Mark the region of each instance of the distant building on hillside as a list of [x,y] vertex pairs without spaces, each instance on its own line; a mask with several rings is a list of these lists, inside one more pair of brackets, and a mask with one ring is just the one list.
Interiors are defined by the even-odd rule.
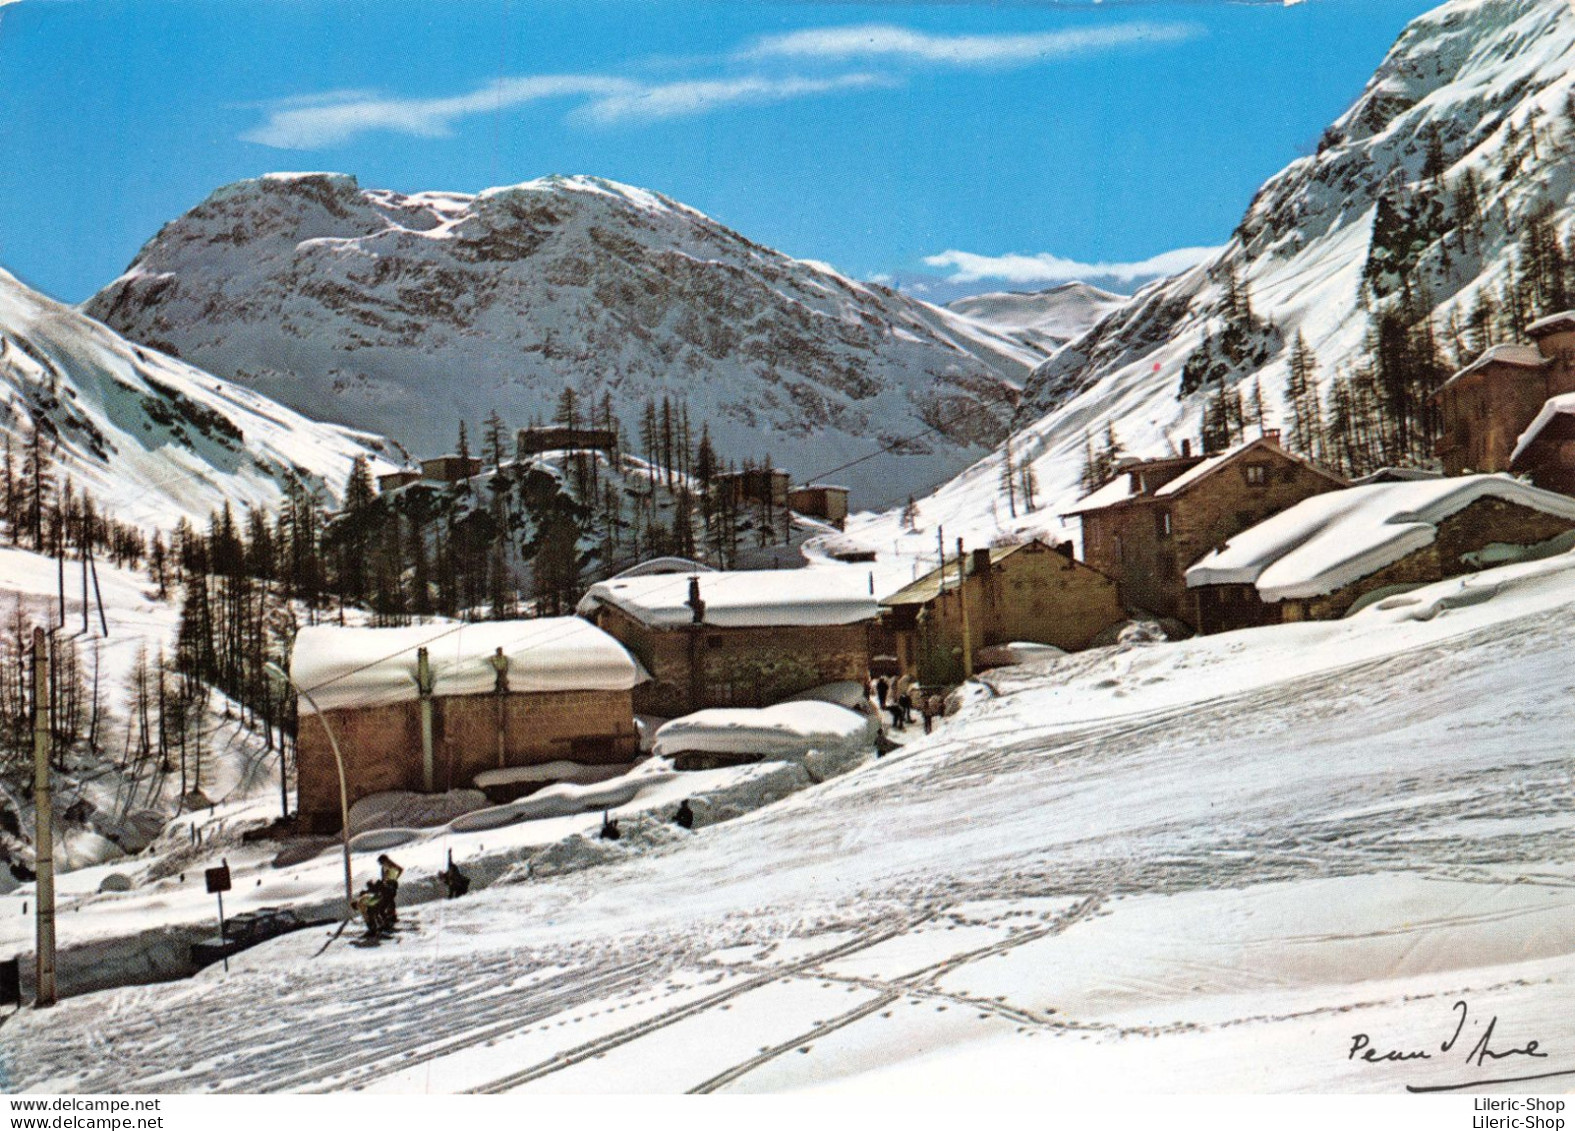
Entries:
[[[385,628],[307,627],[296,634],[290,675],[320,706],[343,754],[350,802],[386,790],[438,792],[474,786],[478,775],[513,777],[539,785],[566,779],[585,767],[627,767],[639,755],[632,692],[645,675],[618,641],[578,617]],[[304,831],[336,832],[341,824],[338,775],[328,737],[305,697],[300,700],[297,748],[299,813]],[[430,681],[423,696],[419,650],[428,651]]]
[[1067,513],[1082,520],[1084,560],[1097,571],[1118,581],[1126,608],[1194,623],[1195,611],[1187,590],[1186,570],[1196,559],[1245,529],[1312,496],[1347,487],[1344,478],[1280,447],[1276,431],[1222,453],[1137,462],[1123,466],[1112,479]]
[[1125,618],[1117,582],[1074,558],[1071,543],[1054,546],[1036,540],[1015,545],[976,550],[933,571],[882,601],[882,625],[889,633],[900,671],[927,685],[952,685],[964,680],[964,601],[967,613],[967,647],[972,657],[988,646],[1016,642],[1048,644],[1070,652],[1086,648],[1101,633]]
[[415,482],[419,482],[422,478],[422,473],[414,470],[402,470],[382,475],[377,478],[378,493],[386,493]]
[[460,482],[480,474],[483,462],[478,458],[449,454],[421,461],[421,477],[423,481],[449,483]]
[[1196,626],[1205,633],[1283,622],[1336,619],[1359,603],[1524,557],[1569,547],[1568,533],[1575,530],[1575,499],[1532,487],[1502,474],[1357,486],[1308,499],[1237,536],[1196,563],[1185,575],[1197,606]]
[[863,571],[841,567],[646,576],[602,581],[589,589],[576,611],[625,645],[652,677],[635,692],[635,707],[643,713],[672,718],[710,707],[773,705],[788,696],[826,683],[865,679],[870,667],[870,630],[879,610],[870,577]]
[[1454,375],[1433,395],[1442,415],[1442,429],[1434,450],[1448,475],[1509,470],[1521,437],[1550,398],[1575,392],[1575,312],[1565,312],[1535,321],[1525,329],[1533,345],[1505,344],[1491,346],[1471,363]]
[[521,457],[552,451],[601,451],[609,455],[615,454],[617,447],[617,433],[610,429],[551,427],[531,427],[519,429],[516,434],[516,453]]
[[788,510],[788,500],[791,478],[785,470],[773,468],[746,468],[740,471],[723,473],[716,476],[714,482],[716,490],[736,505],[755,503],[781,510]]
[[849,513],[848,500],[849,490],[845,487],[822,484],[812,484],[791,489],[787,494],[787,503],[790,509],[801,515],[816,518],[842,528]]

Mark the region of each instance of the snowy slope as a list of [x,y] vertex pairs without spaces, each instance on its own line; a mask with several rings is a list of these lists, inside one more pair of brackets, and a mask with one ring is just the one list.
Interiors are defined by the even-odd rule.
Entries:
[[[1465,1059],[1496,1013],[1495,1050],[1541,1041],[1548,1068],[1575,1066],[1571,837],[1567,696],[1557,694],[1575,657],[1575,555],[1419,589],[1406,605],[1353,618],[1096,651],[991,673],[983,699],[887,757],[742,818],[683,833],[670,827],[600,868],[496,883],[462,900],[406,908],[409,929],[379,948],[359,949],[310,931],[265,945],[191,982],[91,994],[9,1020],[0,1066],[14,1090],[682,1091],[823,1088],[916,1092],[1381,1091],[1515,1073]],[[195,853],[184,884],[167,875],[124,895],[93,895],[87,875],[68,875],[64,937],[204,913]],[[336,854],[275,868],[258,848],[230,844],[234,909],[331,896],[340,881]],[[429,886],[450,849],[463,868],[531,825],[434,837],[396,850],[408,887]],[[1450,1034],[1462,996],[1472,1012],[1456,1055],[1382,1065],[1346,1057],[1356,1032],[1385,1048],[1435,1047]],[[25,945],[22,892],[0,897],[0,938]],[[664,805],[707,786],[704,774],[665,781]],[[592,832],[601,815],[554,818],[552,835]],[[376,868],[371,847],[355,857],[359,879]]]
[[43,428],[62,473],[94,496],[115,518],[167,528],[183,515],[201,521],[227,501],[238,507],[277,503],[292,478],[335,495],[344,487],[355,454],[376,455],[384,444],[379,438],[310,420],[254,392],[127,341],[103,325],[32,290],[0,270],[0,385],[8,402],[0,431],[10,436],[19,461],[33,427]]
[[[1480,233],[1463,242],[1457,235],[1435,238],[1414,250],[1417,277],[1425,281],[1440,327],[1452,310],[1464,318],[1480,290],[1502,282],[1528,216],[1551,205],[1559,233],[1568,234],[1575,219],[1575,127],[1568,101],[1575,84],[1575,11],[1567,0],[1452,0],[1409,24],[1354,105],[1326,131],[1316,154],[1295,160],[1260,189],[1232,238],[1215,257],[1172,279],[1155,283],[1039,367],[1028,380],[1012,446],[1013,461],[1030,460],[1037,471],[1043,508],[1030,518],[1009,516],[998,451],[919,503],[930,541],[936,523],[981,542],[1013,529],[1056,532],[1055,515],[1076,501],[1085,440],[1112,425],[1125,452],[1146,457],[1175,453],[1184,438],[1196,445],[1206,392],[1180,395],[1182,368],[1207,334],[1223,325],[1225,281],[1232,269],[1248,288],[1255,313],[1276,325],[1287,343],[1300,330],[1317,356],[1323,390],[1361,353],[1370,322],[1360,294],[1380,198],[1426,203],[1448,199],[1470,170],[1482,185]],[[1289,349],[1235,375],[1240,388],[1259,378],[1270,426],[1290,423],[1282,399]],[[1444,194],[1422,172],[1433,130],[1442,144]],[[894,514],[854,529],[878,544],[902,537]],[[1518,176],[1502,176],[1513,157],[1521,162]],[[1538,141],[1534,149],[1528,141],[1534,119]]]
[[687,402],[697,432],[704,420],[724,459],[771,458],[803,480],[941,421],[944,438],[919,440],[903,455],[875,459],[841,476],[867,506],[933,485],[999,440],[1015,407],[1020,381],[1045,353],[961,315],[846,278],[823,264],[798,261],[756,244],[677,202],[638,188],[589,177],[552,177],[471,195],[368,190],[341,174],[279,174],[227,186],[159,232],[124,274],[84,307],[117,329],[308,412],[385,432],[424,454],[450,449],[460,418],[476,424],[494,408],[515,426],[550,416],[562,389],[572,384],[586,410],[606,392],[632,435],[646,399],[668,395]]
[[1079,282],[1070,282],[1039,291],[1027,292],[995,292],[966,297],[947,304],[948,309],[979,321],[1050,353],[1081,336],[1106,316],[1127,303],[1128,297]]

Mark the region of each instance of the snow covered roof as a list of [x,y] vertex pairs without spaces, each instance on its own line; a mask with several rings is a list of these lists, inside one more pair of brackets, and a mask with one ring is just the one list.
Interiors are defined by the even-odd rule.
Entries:
[[1511,456],[1511,467],[1535,441],[1541,432],[1559,415],[1575,415],[1575,393],[1568,393],[1548,398],[1537,415],[1520,436]]
[[1308,499],[1232,538],[1223,549],[1211,551],[1186,571],[1188,588],[1219,584],[1255,584],[1262,599],[1271,601],[1327,595],[1434,542],[1437,523],[1482,498],[1493,497],[1575,521],[1575,499],[1536,488],[1504,475],[1477,475],[1436,480],[1375,484],[1322,494]]
[[1332,472],[1294,453],[1287,451],[1269,437],[1260,437],[1243,443],[1224,452],[1209,456],[1185,473],[1155,491],[1155,497],[1171,497],[1179,494],[1250,451],[1257,450],[1266,450],[1298,463],[1320,475],[1344,485],[1345,481]]
[[[433,624],[393,628],[354,628],[320,625],[301,629],[296,636],[291,667],[292,681],[313,695],[321,709],[376,706],[416,699],[417,649],[427,646],[434,679],[434,694],[443,696],[492,692],[496,678],[489,660],[500,646],[509,660],[508,681],[511,691],[626,690],[648,678],[618,641],[578,616],[465,624]],[[298,708],[303,715],[312,711],[304,696]]]
[[704,624],[719,627],[746,627],[844,625],[873,619],[879,611],[866,570],[826,566],[791,570],[721,571],[689,576],[671,575],[608,580],[592,585],[576,609],[583,616],[590,616],[600,604],[614,607],[648,626],[663,628],[692,624],[692,611],[688,603],[690,577],[698,577],[701,598],[705,605]]
[[1526,327],[1526,333],[1533,338],[1539,338],[1545,335],[1562,330],[1575,329],[1575,311],[1565,311],[1552,314],[1535,321]]
[[1524,368],[1541,368],[1549,361],[1536,347],[1517,344],[1500,344],[1489,347],[1474,361],[1453,375],[1441,388],[1445,388],[1464,377],[1479,371],[1491,364],[1498,364]]
[[[955,556],[942,567],[933,570],[881,601],[883,607],[926,604],[933,600],[949,586],[955,591],[958,571]],[[1044,550],[1053,549],[1048,544],[1034,540],[1027,542],[989,548],[989,561],[993,566],[1029,545],[1037,543]],[[967,575],[972,576],[976,573],[976,560],[970,552],[965,557]]]
[[716,572],[713,567],[681,557],[671,556],[664,556],[643,561],[615,575],[611,580],[619,580],[636,577]]
[[1089,495],[1080,500],[1075,506],[1064,512],[1062,517],[1070,517],[1105,508],[1128,500],[1140,494],[1134,485],[1132,475],[1123,471]]

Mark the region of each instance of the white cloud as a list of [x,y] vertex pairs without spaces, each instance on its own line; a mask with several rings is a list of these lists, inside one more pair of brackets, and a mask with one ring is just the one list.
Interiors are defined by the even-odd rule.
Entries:
[[747,77],[732,79],[698,80],[639,86],[598,97],[575,112],[576,118],[603,125],[627,121],[650,121],[704,114],[731,104],[776,102],[845,90],[895,85],[894,79],[872,74],[847,74],[824,79]]
[[426,99],[399,98],[363,90],[336,91],[281,99],[265,104],[266,121],[241,135],[243,140],[283,149],[318,149],[344,144],[367,132],[384,131],[423,137],[449,137],[458,120],[546,99],[568,98],[585,100],[571,117],[598,125],[659,120],[703,114],[730,104],[776,102],[845,90],[896,85],[897,80],[873,74],[857,73],[818,78],[745,76],[741,78],[650,83],[599,75],[547,75],[500,79],[468,94]]
[[366,132],[387,131],[422,137],[447,137],[459,119],[550,98],[579,97],[608,97],[640,88],[639,84],[613,77],[593,75],[542,75],[497,80],[473,92],[455,96],[419,99],[390,97],[364,91],[343,91],[283,99],[270,104],[266,121],[242,135],[242,139],[277,148],[314,149],[343,144]]
[[776,59],[837,61],[876,59],[968,67],[1022,65],[1136,44],[1180,42],[1203,34],[1198,24],[1135,22],[1104,27],[1019,34],[939,35],[888,24],[876,24],[810,29],[761,38],[737,57],[752,60]]
[[1000,280],[1016,284],[1047,284],[1097,278],[1131,282],[1177,274],[1194,266],[1217,252],[1219,248],[1194,247],[1171,250],[1138,262],[1118,263],[1083,263],[1046,253],[1032,255],[1014,254],[987,256],[952,249],[923,259],[928,266],[954,269],[947,281],[957,283],[969,283],[987,280]]

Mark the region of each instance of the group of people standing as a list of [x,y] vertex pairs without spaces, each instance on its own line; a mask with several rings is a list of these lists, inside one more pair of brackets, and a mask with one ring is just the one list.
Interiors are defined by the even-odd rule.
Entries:
[[932,732],[934,720],[944,714],[944,702],[938,691],[927,692],[913,681],[911,676],[901,675],[891,684],[883,675],[874,682],[873,691],[880,710],[891,714],[891,729],[902,730],[912,721],[915,708],[920,711],[926,735]]

